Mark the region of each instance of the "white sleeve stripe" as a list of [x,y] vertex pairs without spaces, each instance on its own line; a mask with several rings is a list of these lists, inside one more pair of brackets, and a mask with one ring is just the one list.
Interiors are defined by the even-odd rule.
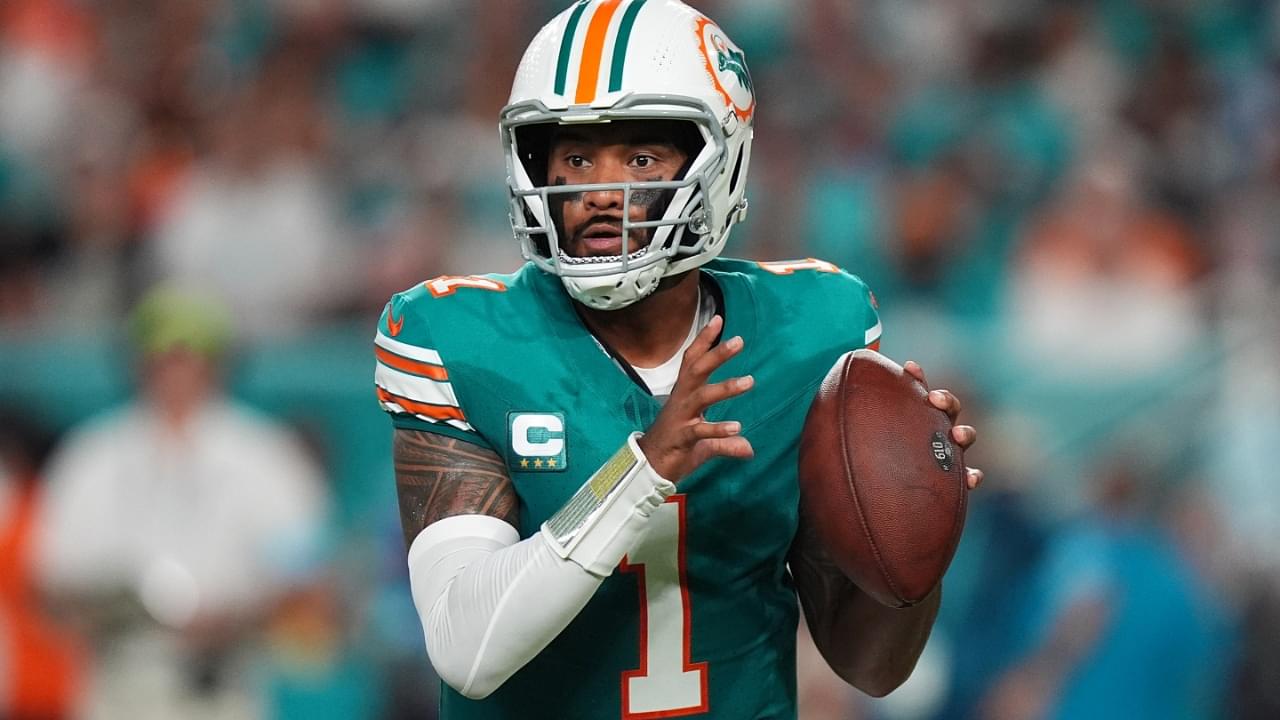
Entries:
[[392,400],[380,400],[379,404],[386,411],[398,415],[407,415],[431,424],[446,424],[456,429],[469,433],[478,434],[474,427],[464,420],[458,420],[453,418],[441,419],[413,412],[403,407]]
[[437,381],[398,371],[378,363],[375,370],[375,383],[389,392],[413,401],[434,405],[460,406],[451,384],[447,382]]
[[876,325],[866,330],[864,337],[864,346],[868,346],[880,339],[882,332],[882,327],[881,323],[878,319]]
[[374,340],[376,344],[393,353],[410,359],[442,366],[443,362],[438,352],[434,350],[423,348],[398,341],[391,338],[384,334],[379,329]]
[[454,419],[445,420],[445,423],[456,429],[475,434],[478,434],[474,427],[467,422]]

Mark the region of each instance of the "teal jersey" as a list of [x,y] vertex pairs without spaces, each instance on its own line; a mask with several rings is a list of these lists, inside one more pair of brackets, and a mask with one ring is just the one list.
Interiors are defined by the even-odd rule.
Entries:
[[[772,264],[718,259],[701,268],[723,297],[724,337],[743,336],[745,349],[714,373],[711,382],[751,373],[756,379],[752,391],[710,407],[708,421],[737,420],[756,453],[752,460],[714,459],[678,483],[677,492],[653,517],[643,539],[558,637],[489,697],[475,702],[443,687],[441,717],[447,720],[502,718],[648,718],[686,716],[735,719],[796,717],[795,641],[798,607],[786,560],[798,524],[797,449],[801,427],[818,385],[842,352],[878,343],[880,325],[872,296],[861,280],[819,260]],[[520,535],[529,538],[624,442],[628,434],[649,427],[662,406],[624,372],[584,328],[559,280],[528,265],[515,274],[435,279],[393,297],[380,322],[377,339],[377,396],[397,427],[437,432],[490,448],[504,460],[520,499]]]

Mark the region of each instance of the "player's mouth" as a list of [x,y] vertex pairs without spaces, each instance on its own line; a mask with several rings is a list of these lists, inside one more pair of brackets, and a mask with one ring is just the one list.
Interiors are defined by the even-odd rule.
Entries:
[[[575,254],[581,256],[619,256],[623,254],[622,241],[622,223],[618,222],[595,222],[586,226],[576,234]],[[633,252],[641,247],[637,242],[636,233],[632,232],[630,236],[627,251]]]

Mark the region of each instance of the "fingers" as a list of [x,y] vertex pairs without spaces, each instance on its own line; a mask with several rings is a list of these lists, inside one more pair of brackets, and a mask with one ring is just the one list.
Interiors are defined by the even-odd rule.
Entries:
[[754,455],[754,450],[750,442],[745,437],[738,436],[727,438],[702,441],[709,449],[713,456],[721,456],[742,459],[751,459]]
[[741,423],[734,421],[727,421],[723,422],[703,422],[689,427],[690,434],[694,440],[734,437],[741,432]]
[[682,368],[688,368],[709,350],[723,327],[723,317],[717,314],[700,330],[693,342],[686,350],[683,359]]
[[[967,449],[975,443],[978,434],[974,427],[967,425],[956,425],[951,430],[951,439],[963,449]],[[976,489],[982,482],[984,478],[984,472],[978,468],[966,467],[965,471],[967,488],[971,490]]]
[[703,386],[694,392],[690,398],[691,409],[700,415],[712,405],[732,397],[743,394],[754,386],[754,378],[750,375],[730,379],[719,383]]
[[[932,406],[945,412],[954,424],[962,408],[959,398],[947,389],[936,389],[928,392],[927,399]],[[971,425],[955,425],[951,430],[951,439],[963,449],[967,449],[974,444],[977,438],[977,430]],[[976,489],[984,479],[984,472],[977,468],[965,467],[966,486],[971,490]],[[903,366],[904,371],[921,383],[928,387],[923,368],[914,361],[908,360]]]
[[[704,383],[714,371],[743,349],[745,341],[739,336],[734,336],[692,359],[687,351],[682,368],[682,373],[688,381],[700,384]],[[690,352],[695,349],[691,345]]]
[[716,339],[723,329],[723,318],[717,315],[698,333],[683,356],[680,372],[670,397],[657,417],[640,440],[641,448],[655,470],[666,479],[677,482],[712,457],[750,458],[755,454],[750,443],[740,435],[742,428],[738,421],[706,422],[705,412],[712,405],[745,393],[754,386],[754,378],[750,375],[732,378],[708,385],[711,374],[744,348],[743,337],[735,336],[715,345]]
[[961,410],[961,404],[958,398],[951,391],[944,389],[937,389],[929,391],[928,396],[929,403],[936,408],[945,412],[951,419],[954,422]]
[[[947,389],[936,389],[929,392],[928,397],[931,404],[949,414],[954,421],[955,416],[959,414],[961,406],[957,397]],[[916,361],[908,360],[903,366],[904,371],[928,388],[928,384],[923,369]]]
[[912,360],[907,360],[903,367],[903,368],[907,373],[927,387],[928,386],[923,369],[918,363]]
[[[959,400],[951,391],[944,389],[936,389],[928,392],[927,398],[934,407],[945,412],[950,418],[953,423],[961,410],[961,404]],[[908,360],[903,367],[908,374],[927,388],[928,384],[922,367],[914,361]]]
[[719,383],[708,385],[709,376],[743,349],[745,341],[738,335],[712,347],[713,342],[723,323],[721,316],[716,315],[699,334],[685,353],[680,373],[673,396],[680,395],[680,403],[691,416],[699,416],[711,405],[741,394],[750,389],[754,383],[753,377],[747,376],[729,379]]
[[726,457],[747,460],[754,456],[754,450],[747,438],[740,436],[734,436],[725,438],[713,438],[699,441],[694,450],[694,456],[695,466],[701,464],[714,457]]
[[951,439],[963,449],[967,449],[976,442],[977,432],[973,426],[965,425],[957,425],[951,428]]

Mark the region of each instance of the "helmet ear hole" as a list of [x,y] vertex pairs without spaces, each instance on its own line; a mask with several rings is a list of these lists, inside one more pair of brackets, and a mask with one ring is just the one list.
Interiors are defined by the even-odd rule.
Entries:
[[684,121],[678,121],[670,124],[670,131],[668,135],[676,146],[687,158],[683,168],[679,172],[675,178],[683,179],[689,168],[707,144],[696,123]]
[[744,157],[744,147],[739,146],[733,170],[730,179],[728,193],[732,196],[736,192]]
[[541,123],[517,127],[514,131],[518,154],[518,159],[524,166],[529,178],[535,186],[548,185],[548,159],[554,123]]
[[[530,239],[537,251],[544,256],[550,256],[550,242],[546,232],[530,231]],[[525,206],[523,212],[526,227],[531,228],[537,228],[539,224],[538,220],[531,209]]]

